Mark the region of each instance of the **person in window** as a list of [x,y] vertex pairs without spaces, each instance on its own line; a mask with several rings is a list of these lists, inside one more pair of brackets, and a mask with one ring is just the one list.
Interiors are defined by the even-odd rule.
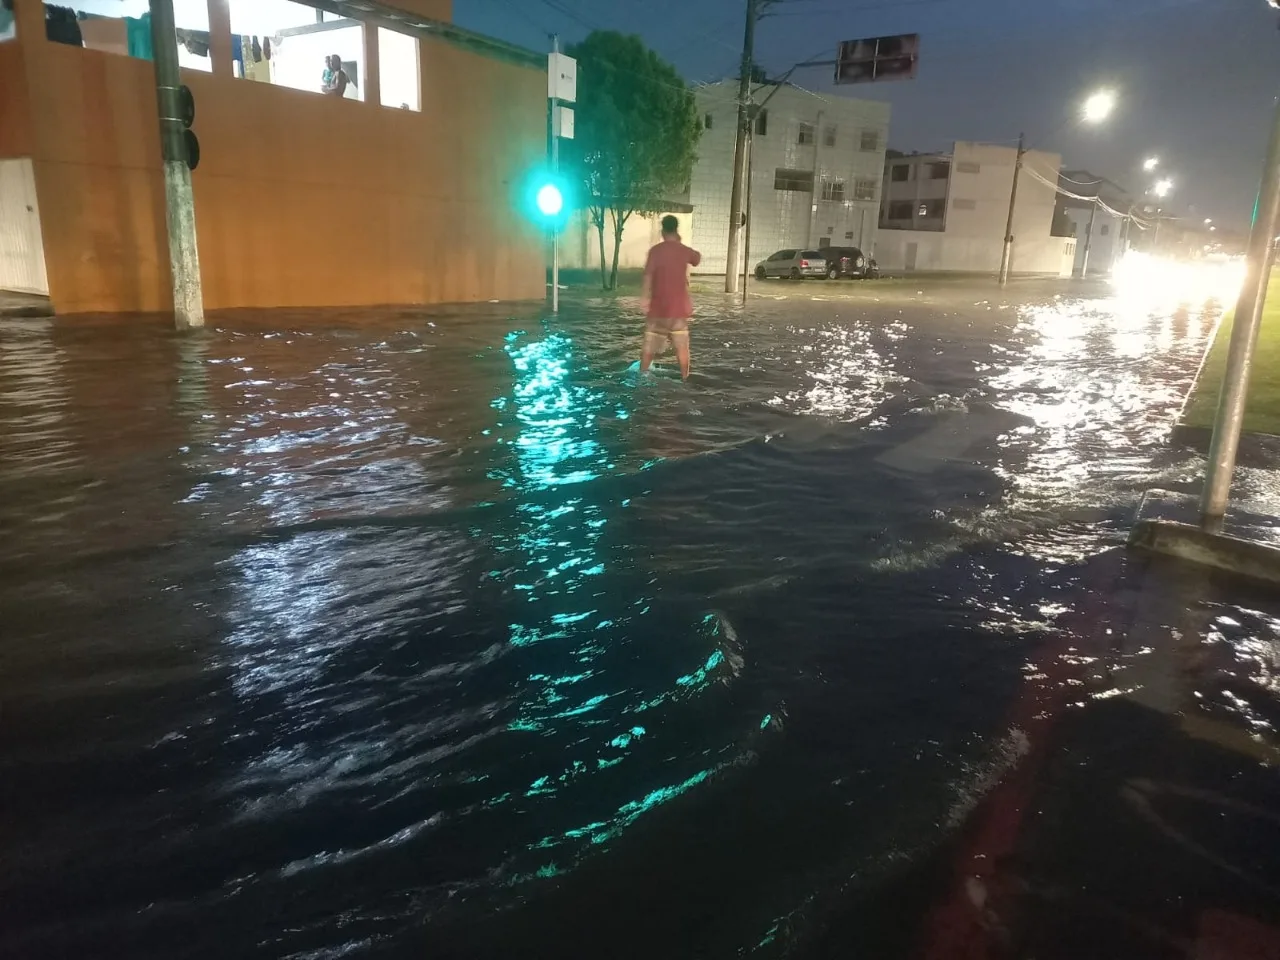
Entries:
[[326,68],[322,76],[322,92],[327,95],[343,97],[350,79],[342,68],[340,55],[331,55],[326,58]]

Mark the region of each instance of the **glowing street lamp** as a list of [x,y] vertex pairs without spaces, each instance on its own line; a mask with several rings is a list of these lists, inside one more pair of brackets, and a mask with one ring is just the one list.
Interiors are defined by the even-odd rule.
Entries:
[[1207,226],[1211,225],[1214,221],[1210,218],[1206,218],[1204,221],[1204,225]]
[[1145,160],[1143,164],[1143,170],[1147,172],[1153,172],[1159,165],[1160,161],[1158,157],[1150,157]]
[[1098,123],[1106,120],[1114,110],[1117,102],[1116,92],[1109,90],[1102,90],[1094,93],[1085,100],[1083,107],[1083,117],[1086,122],[1093,123]]
[[1162,198],[1167,197],[1172,190],[1174,185],[1171,179],[1166,178],[1158,181],[1151,187],[1151,193],[1158,198]]

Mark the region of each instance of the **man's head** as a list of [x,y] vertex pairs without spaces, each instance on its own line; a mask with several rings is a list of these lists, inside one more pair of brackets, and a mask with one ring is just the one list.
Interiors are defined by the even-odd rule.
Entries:
[[666,215],[661,222],[663,237],[670,237],[678,234],[679,224],[677,217],[670,215]]
[[329,60],[332,70],[336,72],[341,69],[341,56],[336,54],[329,56]]

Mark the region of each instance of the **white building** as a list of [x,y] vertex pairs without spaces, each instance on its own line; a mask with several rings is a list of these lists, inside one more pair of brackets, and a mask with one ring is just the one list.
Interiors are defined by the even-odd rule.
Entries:
[[[874,253],[884,272],[939,271],[997,273],[1001,261],[1017,152],[1015,147],[956,141],[950,154],[892,155],[886,161],[879,236]],[[1055,154],[1028,150],[1019,180],[1011,273],[1070,276],[1075,256],[1075,239],[1051,236],[1061,158]]]
[[[1087,274],[1093,276],[1109,274],[1127,250],[1130,240],[1127,220],[1132,200],[1122,188],[1108,180],[1083,170],[1060,172],[1059,184],[1061,190],[1057,203],[1058,233],[1074,236],[1077,240],[1074,274],[1078,276],[1085,274],[1085,256],[1089,256]],[[1096,203],[1093,198],[1101,199],[1101,203]]]
[[[890,111],[889,104],[829,94],[818,95],[791,85],[758,87],[755,102],[773,96],[753,124],[752,174],[750,188],[750,249],[746,255],[751,266],[780,248],[852,245],[867,250],[874,248]],[[707,85],[695,91],[704,128],[691,184],[690,199],[696,214],[694,231],[685,239],[703,254],[701,273],[725,272],[737,115],[737,80]]]

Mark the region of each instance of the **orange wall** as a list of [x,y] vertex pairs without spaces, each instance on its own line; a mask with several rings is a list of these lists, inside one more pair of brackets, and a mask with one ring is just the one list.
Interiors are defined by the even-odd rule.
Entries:
[[32,133],[26,93],[27,89],[23,45],[15,41],[0,42],[0,158],[30,157],[32,149]]
[[[337,306],[540,298],[545,292],[541,237],[514,211],[511,188],[543,158],[545,139],[545,75],[538,71],[484,58],[437,41],[422,41],[422,113],[417,113],[184,70],[196,100],[202,164],[193,176],[206,307]],[[161,171],[152,64],[146,61],[41,41],[25,43],[34,161],[51,295],[57,312],[163,311],[171,308]]]

